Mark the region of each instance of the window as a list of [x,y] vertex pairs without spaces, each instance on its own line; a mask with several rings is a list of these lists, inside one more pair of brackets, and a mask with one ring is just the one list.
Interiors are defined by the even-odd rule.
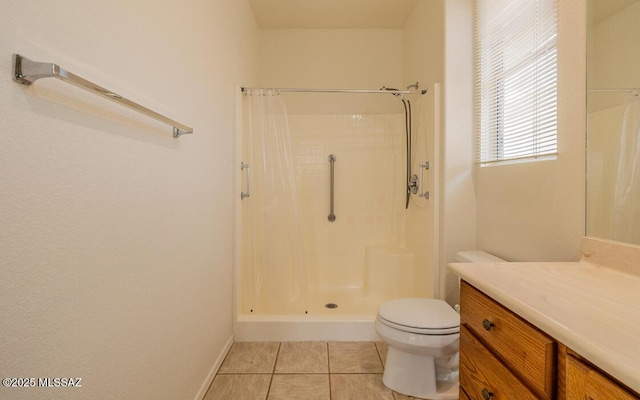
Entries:
[[481,164],[518,159],[532,158],[557,154],[557,15],[556,0],[474,0],[475,81],[476,161]]

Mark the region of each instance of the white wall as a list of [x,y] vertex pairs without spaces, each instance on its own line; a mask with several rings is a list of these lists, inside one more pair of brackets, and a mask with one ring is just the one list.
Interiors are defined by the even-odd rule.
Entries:
[[441,292],[444,298],[452,304],[457,303],[459,297],[458,278],[446,269],[446,264],[454,261],[457,252],[476,248],[476,201],[472,177],[472,109],[473,105],[472,32],[472,9],[471,0],[447,0],[445,10],[445,36],[444,133],[442,152],[444,159],[442,175],[443,184],[441,220],[440,266],[441,270]]
[[477,202],[477,247],[511,261],[566,261],[579,259],[580,240],[584,233],[584,190],[585,173],[584,162],[585,130],[585,52],[586,22],[584,2],[559,1],[558,25],[558,160],[503,165],[477,168],[475,178]]
[[[72,399],[194,399],[202,393],[232,335],[232,226],[233,82],[252,83],[256,27],[246,1],[195,0],[186,5],[177,0],[88,2],[75,0],[36,2],[0,0],[0,119],[4,132],[0,153],[0,272],[0,307],[0,377],[82,377],[82,389],[0,388],[0,398],[23,399],[61,398]],[[195,128],[195,135],[172,139],[171,128],[56,80],[40,80],[28,89],[10,80],[11,53],[18,52],[35,60],[52,62]]]

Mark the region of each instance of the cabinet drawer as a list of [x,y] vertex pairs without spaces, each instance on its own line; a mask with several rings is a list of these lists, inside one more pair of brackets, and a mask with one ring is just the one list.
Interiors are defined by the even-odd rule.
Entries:
[[462,323],[469,329],[519,377],[526,384],[542,399],[553,399],[555,394],[555,387],[554,383],[556,359],[556,344],[554,340],[541,332],[514,314],[464,281],[461,284],[461,299]]
[[567,356],[567,370],[566,377],[567,399],[613,400],[636,400],[640,398],[636,395],[627,390],[614,381],[590,366],[578,360],[572,356]]
[[460,385],[470,400],[530,400],[539,398],[531,391],[499,361],[495,358],[465,326],[461,326],[460,343]]

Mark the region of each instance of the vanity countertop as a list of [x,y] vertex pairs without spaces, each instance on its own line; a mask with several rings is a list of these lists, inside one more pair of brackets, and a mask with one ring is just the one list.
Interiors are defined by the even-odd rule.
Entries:
[[640,311],[640,276],[625,273],[615,269],[585,262],[515,262],[511,263],[449,263],[449,268],[463,279],[588,360],[624,384],[640,393]]

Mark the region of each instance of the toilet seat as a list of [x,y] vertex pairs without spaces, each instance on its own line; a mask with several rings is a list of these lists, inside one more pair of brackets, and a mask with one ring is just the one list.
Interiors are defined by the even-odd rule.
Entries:
[[419,298],[407,298],[405,299],[392,300],[381,305],[378,310],[378,318],[383,324],[402,331],[426,335],[446,335],[459,333],[460,317],[444,300]]

